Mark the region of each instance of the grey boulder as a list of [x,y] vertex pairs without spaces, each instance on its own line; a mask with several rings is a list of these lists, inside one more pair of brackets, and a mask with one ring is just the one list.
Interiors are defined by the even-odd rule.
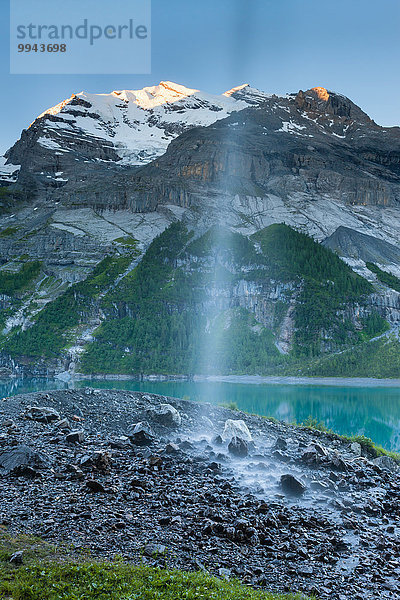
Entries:
[[44,457],[27,446],[22,445],[0,453],[0,475],[8,475],[12,474],[17,475],[22,475],[33,476],[38,475],[37,470],[45,466],[47,462]]
[[128,436],[132,444],[140,446],[147,446],[152,444],[154,440],[154,435],[150,426],[147,422],[139,422],[138,424],[132,425],[128,431]]
[[398,471],[400,467],[398,463],[393,459],[388,456],[384,455],[376,458],[372,461],[375,465],[379,466],[381,469],[394,473]]
[[182,424],[182,419],[180,414],[172,405],[168,404],[161,404],[156,408],[148,410],[149,417],[156,422],[166,427],[178,427]]
[[83,430],[75,430],[68,433],[65,437],[66,441],[70,443],[83,443],[85,439],[85,435]]
[[249,451],[247,442],[241,438],[237,436],[236,436],[231,439],[231,440],[228,446],[228,449],[231,454],[237,457],[244,457],[248,455],[248,451]]
[[305,484],[294,476],[290,474],[285,474],[281,476],[280,484],[281,482],[281,487],[284,493],[288,495],[295,496],[301,496],[305,492],[306,488]]
[[26,412],[25,415],[28,419],[43,423],[48,423],[60,420],[60,415],[55,409],[48,407],[29,406]]

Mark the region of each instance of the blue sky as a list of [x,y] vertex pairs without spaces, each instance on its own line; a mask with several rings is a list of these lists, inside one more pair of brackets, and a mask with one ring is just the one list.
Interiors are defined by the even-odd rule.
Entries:
[[[400,125],[399,105],[400,87],[399,71],[400,47],[400,2],[395,0],[338,0],[332,2],[317,0],[152,0],[152,75],[9,75],[9,0],[0,0],[0,59],[1,81],[0,108],[0,151],[7,149],[40,112],[79,91],[108,92],[117,89],[135,89],[164,80],[169,80],[213,93],[219,93],[245,82],[268,92],[285,93],[320,85],[347,95],[381,125]],[[107,4],[111,0],[97,0]]]

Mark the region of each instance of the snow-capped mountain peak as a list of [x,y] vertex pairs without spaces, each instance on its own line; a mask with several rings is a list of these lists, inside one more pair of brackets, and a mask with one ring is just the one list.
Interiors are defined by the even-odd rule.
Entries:
[[[38,120],[46,115],[55,115],[57,114],[68,104],[76,97],[76,94],[72,94],[69,98],[64,100],[56,105],[47,109],[40,114],[37,118]],[[30,125],[31,126],[35,121]]]
[[185,98],[199,92],[199,90],[190,88],[168,81],[161,81],[158,85],[154,86],[146,87],[140,90],[123,90],[115,91],[111,94],[127,102],[135,102],[141,109],[150,110],[162,104],[180,101]]
[[233,95],[234,93],[245,89],[246,88],[250,88],[250,84],[248,83],[246,83],[232,88],[224,93],[225,96],[229,97]]
[[182,103],[194,96],[197,101],[199,100],[218,107],[226,109],[229,115],[229,109],[240,109],[246,107],[230,97],[233,93],[246,87],[251,88],[246,84],[233,89],[219,96],[201,92],[197,89],[190,88],[168,81],[161,81],[158,85],[146,87],[138,90],[115,90],[110,93],[98,93],[94,94],[83,91],[77,94],[72,94],[69,98],[46,110],[37,117],[37,120],[48,115],[56,115],[61,112],[68,113],[70,105],[80,105],[90,109],[85,103],[91,104],[95,108],[103,112],[111,106],[117,106],[121,100],[128,105],[135,105],[144,110],[151,111],[158,107],[165,105],[179,102]]
[[[82,92],[75,94],[43,112],[28,128],[31,139],[29,145],[31,151],[32,141],[39,145],[41,154],[45,148],[51,151],[46,159],[48,164],[54,161],[54,155],[63,155],[74,152],[75,160],[94,161],[98,160],[109,161],[123,165],[140,165],[148,162],[164,153],[170,141],[187,129],[198,126],[207,126],[251,105],[253,101],[222,94],[218,95],[209,94],[168,81],[161,81],[158,85],[146,87],[139,90],[116,90],[110,93],[97,94]],[[24,146],[18,143],[7,154],[8,162],[24,165]],[[46,183],[51,183],[51,171],[57,172],[64,170],[58,164],[44,172]]]
[[7,163],[0,167],[0,178],[9,183],[27,177],[34,180],[34,187],[65,187],[68,182],[82,181],[83,173],[105,167],[113,169],[143,165],[152,161],[165,153],[171,141],[187,130],[196,127],[207,127],[241,110],[261,107],[271,116],[270,130],[287,135],[312,138],[321,133],[333,137],[344,139],[355,132],[360,136],[359,125],[371,127],[372,121],[348,99],[321,87],[283,96],[262,92],[246,83],[233,88],[220,95],[210,94],[169,81],[162,81],[156,85],[137,90],[117,90],[107,93],[94,93],[82,92],[75,94],[43,112],[22,134],[20,139],[6,154]]
[[61,111],[76,98],[80,99],[84,101],[89,101],[94,99],[103,100],[104,103],[113,98],[134,103],[141,108],[146,110],[150,110],[157,106],[170,102],[175,102],[194,94],[199,91],[168,81],[161,81],[158,85],[154,86],[145,87],[139,90],[115,90],[111,93],[97,94],[92,94],[82,91],[69,97],[56,105],[42,112],[37,118],[41,118],[47,115],[56,115]]

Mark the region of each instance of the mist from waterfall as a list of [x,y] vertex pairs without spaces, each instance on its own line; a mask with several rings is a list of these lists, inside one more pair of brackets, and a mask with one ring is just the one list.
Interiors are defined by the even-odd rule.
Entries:
[[228,253],[227,243],[228,237],[219,223],[211,228],[208,233],[211,249],[203,279],[203,300],[202,304],[203,318],[199,321],[201,325],[198,362],[199,374],[204,375],[210,375],[221,374],[223,346],[223,338],[228,335],[229,317],[229,301],[230,291],[228,274],[224,263]]
[[[207,232],[203,234],[206,238],[207,257],[203,262],[204,271],[202,281],[202,318],[199,318],[199,352],[196,358],[196,372],[201,375],[222,375],[227,374],[229,350],[234,333],[230,327],[235,316],[231,301],[232,297],[232,287],[235,283],[235,262],[233,257],[232,240],[233,235],[229,216],[231,209],[230,203],[233,196],[228,192],[231,183],[230,178],[230,172],[235,162],[235,149],[240,143],[238,132],[234,126],[221,128],[223,138],[220,142],[220,155],[214,158],[216,165],[213,182],[215,188],[208,199]],[[214,402],[219,400],[214,397],[209,400]]]

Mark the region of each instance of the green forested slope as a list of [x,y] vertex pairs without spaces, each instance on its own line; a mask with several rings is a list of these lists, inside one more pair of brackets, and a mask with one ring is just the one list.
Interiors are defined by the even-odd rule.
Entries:
[[[361,340],[354,327],[339,314],[342,307],[365,298],[372,290],[371,285],[356,274],[334,254],[307,236],[297,232],[285,225],[273,225],[250,238],[215,228],[193,240],[182,224],[174,224],[153,242],[136,270],[122,281],[120,287],[106,297],[105,304],[108,317],[96,334],[96,339],[83,357],[82,368],[87,372],[234,373],[270,373],[289,368],[292,362],[321,354],[321,339],[327,337],[334,348]],[[273,281],[293,284],[284,297],[273,305],[274,323],[268,328],[257,323],[253,314],[242,307],[232,306],[228,309],[210,305],[208,291],[216,285],[220,295],[231,289],[241,279],[267,286]],[[297,294],[293,351],[290,356],[281,355],[275,345],[275,336],[287,311],[293,293]],[[385,328],[383,320],[377,317],[364,324],[365,336],[374,335]]]
[[376,264],[367,261],[366,265],[368,269],[375,273],[380,281],[389,287],[396,291],[400,292],[400,279],[392,274],[379,268]]
[[355,334],[354,325],[337,313],[343,306],[359,300],[372,291],[372,286],[364,279],[355,273],[335,254],[306,235],[298,232],[283,224],[269,226],[252,237],[260,243],[268,265],[270,276],[280,281],[302,280],[302,287],[296,302],[295,319],[294,354],[298,356],[317,356],[321,350],[321,337],[326,331],[329,342],[332,346],[350,343]]
[[[369,307],[356,321],[349,318],[355,306],[367,305],[372,286],[328,249],[315,242],[312,238],[283,224],[270,226],[250,237],[215,227],[198,237],[181,223],[174,223],[151,243],[139,264],[119,281],[117,277],[126,270],[137,250],[126,249],[127,254],[104,259],[87,279],[73,286],[39,312],[35,324],[24,331],[14,330],[3,342],[3,352],[17,359],[56,358],[61,356],[65,347],[73,341],[74,328],[85,324],[94,310],[101,310],[106,317],[83,355],[80,369],[87,373],[156,373],[175,374],[206,373],[267,374],[311,369],[309,374],[317,374],[318,369],[339,371],[340,351],[347,348],[359,348],[371,338],[385,331],[387,323]],[[292,321],[292,349],[288,355],[282,354],[277,347],[288,312]],[[321,358],[327,354],[333,355],[329,368]],[[252,291],[238,293],[239,284]],[[253,297],[246,302],[246,294]]]
[[33,326],[23,331],[18,329],[3,343],[3,352],[17,358],[21,356],[50,358],[58,356],[67,341],[64,335],[71,328],[79,324],[89,313],[92,301],[108,284],[112,282],[119,273],[125,269],[131,260],[130,256],[118,257],[120,258],[107,257],[97,265],[92,273],[87,279],[68,288],[66,292],[45,306],[39,313]]
[[356,346],[339,354],[321,357],[314,361],[301,367],[301,374],[315,376],[327,376],[389,378],[400,378],[400,343],[399,339],[382,337],[382,338]]

